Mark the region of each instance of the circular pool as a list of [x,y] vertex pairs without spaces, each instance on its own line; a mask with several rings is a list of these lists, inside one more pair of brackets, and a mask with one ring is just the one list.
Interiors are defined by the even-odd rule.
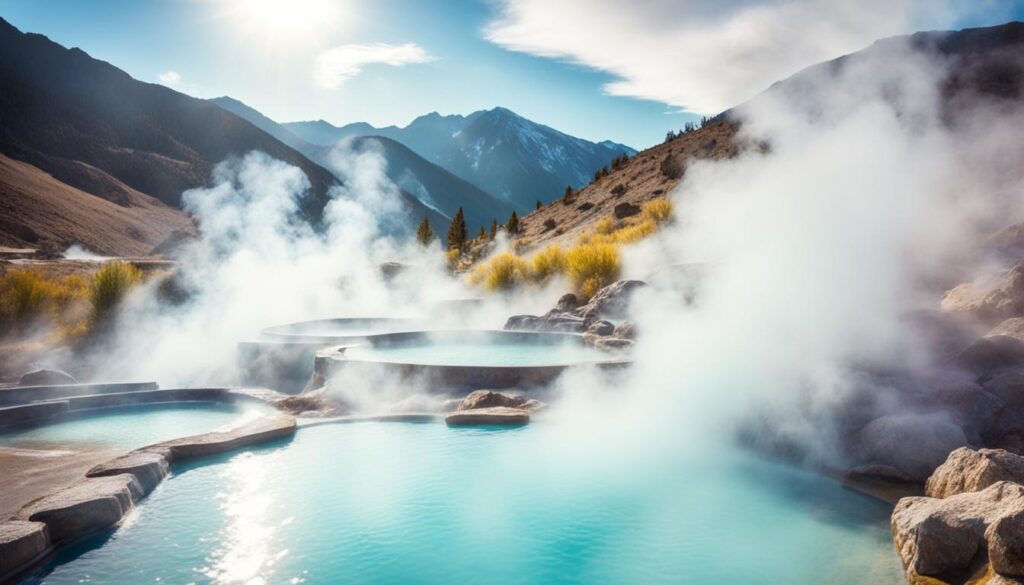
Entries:
[[60,553],[51,569],[30,582],[56,585],[83,583],[338,583],[423,584],[472,583],[703,584],[871,585],[900,583],[903,579],[888,529],[889,507],[815,474],[765,461],[723,444],[665,453],[663,457],[608,466],[597,460],[569,456],[557,447],[564,438],[551,426],[524,427],[516,430],[451,429],[435,424],[356,423],[326,425],[303,429],[290,444],[237,455],[213,465],[176,469],[174,477],[142,503],[134,520],[116,532]]
[[316,376],[319,381],[324,382],[339,374],[373,370],[424,384],[427,389],[443,392],[462,389],[524,387],[540,386],[551,382],[568,368],[586,366],[602,368],[618,368],[629,364],[628,356],[596,349],[585,344],[581,336],[573,334],[476,330],[458,330],[398,333],[370,336],[360,343],[330,348],[318,352],[316,360]]
[[266,328],[261,331],[261,337],[269,340],[333,344],[343,343],[364,338],[369,335],[405,331],[416,331],[428,328],[428,321],[423,319],[401,318],[332,318],[297,322]]

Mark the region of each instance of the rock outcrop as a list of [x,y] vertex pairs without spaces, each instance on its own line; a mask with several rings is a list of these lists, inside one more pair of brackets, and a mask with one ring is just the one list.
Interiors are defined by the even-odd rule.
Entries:
[[977,451],[967,448],[960,448],[953,451],[942,465],[937,468],[925,483],[925,494],[929,497],[940,499],[964,493],[981,491],[1001,481],[1008,481],[1024,485],[1024,457],[999,449],[982,449]]
[[962,284],[946,292],[941,302],[941,309],[948,312],[966,312],[985,322],[998,323],[1010,318],[1024,316],[1024,262],[1019,262],[1008,270],[979,279],[974,282]]
[[456,408],[456,412],[462,412],[497,407],[504,407],[532,411],[542,408],[546,405],[538,400],[490,390],[476,390],[467,395]]
[[[1014,518],[1024,512],[1024,486],[1002,480],[979,492],[962,493],[942,499],[923,497],[902,498],[892,514],[892,529],[894,541],[910,583],[925,583],[924,577],[947,580],[968,570],[983,551],[987,551],[992,568],[1001,576],[1015,578],[1014,570],[1024,550],[1019,550],[1020,534],[1014,530],[1020,525]],[[989,538],[994,536],[998,541],[997,546],[991,547]]]
[[46,553],[50,545],[48,533],[45,523],[13,520],[0,523],[0,551],[4,552],[0,556],[0,583]]
[[488,425],[519,426],[528,424],[530,420],[530,415],[528,411],[521,409],[505,407],[493,407],[472,410],[458,411],[447,416],[445,420],[448,426],[473,426]]
[[938,414],[928,415],[907,414],[903,415],[887,415],[876,419],[864,426],[857,435],[854,450],[859,458],[866,462],[891,467],[918,481],[924,481],[946,458],[949,453],[968,444],[967,438],[961,428],[951,422],[944,416]]
[[118,523],[144,493],[138,481],[130,473],[106,477],[88,478],[66,489],[32,502],[19,512],[17,519],[45,523],[53,544],[67,542],[113,526]]
[[[626,318],[632,297],[636,291],[647,286],[643,281],[633,280],[621,280],[600,289],[589,302],[581,306],[577,297],[571,293],[562,296],[552,310],[542,316],[528,315],[514,315],[507,320],[504,326],[505,330],[563,332],[585,334],[593,337],[587,343],[603,349],[622,349],[630,346],[635,337],[635,330],[633,324],[626,321],[617,326],[611,321]],[[596,338],[615,339],[600,343]]]

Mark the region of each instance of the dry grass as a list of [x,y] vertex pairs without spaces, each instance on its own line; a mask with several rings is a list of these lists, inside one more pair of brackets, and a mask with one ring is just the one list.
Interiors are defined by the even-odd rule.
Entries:
[[91,287],[91,297],[94,321],[98,322],[107,318],[132,288],[142,280],[142,271],[128,262],[119,261],[107,262],[94,276]]
[[555,244],[547,247],[532,258],[530,262],[530,266],[532,271],[532,279],[536,282],[544,282],[556,275],[565,273],[566,263],[566,258],[565,254],[559,245]]
[[531,275],[530,265],[523,259],[510,252],[504,252],[481,264],[470,274],[469,279],[470,284],[476,286],[482,286],[490,291],[509,290],[515,286],[524,284],[530,281]]
[[591,243],[578,246],[570,250],[566,255],[566,272],[569,277],[575,291],[584,298],[589,299],[601,288],[617,280],[621,271],[621,260],[618,248],[614,244],[600,243]]

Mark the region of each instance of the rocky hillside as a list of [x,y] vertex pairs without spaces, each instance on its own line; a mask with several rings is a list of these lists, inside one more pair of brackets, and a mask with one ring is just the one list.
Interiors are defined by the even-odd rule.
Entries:
[[0,246],[61,251],[75,242],[96,253],[107,255],[147,255],[158,244],[164,241],[176,230],[191,232],[191,221],[185,214],[123,184],[118,185],[124,204],[119,204],[72,187],[31,165],[0,155]]
[[521,219],[519,241],[530,248],[555,242],[572,241],[596,222],[610,216],[624,217],[636,213],[644,202],[664,197],[678,185],[685,175],[686,166],[693,160],[704,159],[716,160],[734,156],[740,149],[735,139],[736,127],[733,123],[721,121],[682,135],[678,138],[643,151],[630,158],[624,165],[578,191],[570,198],[558,200],[530,213]]
[[[59,191],[85,193],[126,209],[137,207],[146,195],[170,208],[178,208],[182,191],[207,184],[215,163],[256,149],[303,169],[313,186],[302,211],[308,219],[316,221],[336,180],[329,172],[248,122],[204,100],[195,99],[162,86],[139,82],[111,64],[94,59],[80,49],[68,49],[40,35],[23,33],[0,18],[0,102],[0,154],[35,167],[68,187]],[[17,222],[46,234],[44,241],[74,241],[73,232],[61,230],[43,214],[44,204],[35,209],[23,208]],[[81,225],[89,225],[99,220],[89,215],[96,206],[81,207]],[[137,250],[136,246],[103,246],[109,252]],[[16,173],[5,176],[7,183],[34,173]],[[31,184],[15,186],[20,193],[30,191]],[[137,225],[137,234],[151,233],[142,225]],[[139,214],[119,214],[124,222]],[[153,201],[147,198],[144,206],[153,209]],[[149,246],[160,243],[143,236]]]
[[393,126],[378,129],[362,122],[337,128],[323,121],[290,123],[284,125],[307,141],[327,145],[348,137],[375,135],[398,141],[429,161],[472,183],[481,189],[510,203],[521,213],[532,209],[537,200],[548,202],[560,196],[566,185],[583,186],[592,178],[594,172],[622,154],[636,152],[627,146],[607,141],[595,143],[571,136],[524,118],[507,109],[498,107],[491,110],[475,112],[467,116],[430,114],[418,118],[404,128]]

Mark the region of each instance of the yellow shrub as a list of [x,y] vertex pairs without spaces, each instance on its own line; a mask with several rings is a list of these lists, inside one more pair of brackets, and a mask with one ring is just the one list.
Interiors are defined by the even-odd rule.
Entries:
[[32,269],[13,269],[0,277],[0,335],[12,333],[25,332],[34,326],[48,324],[63,328],[75,326],[83,317],[89,290],[88,282],[80,276],[52,277]]
[[532,275],[534,280],[538,282],[543,282],[556,274],[564,273],[565,269],[565,255],[560,246],[556,244],[552,244],[534,256],[531,260]]
[[530,268],[525,260],[509,252],[504,252],[479,265],[468,278],[471,285],[482,285],[489,291],[506,290],[529,281],[530,275]]
[[621,268],[621,262],[618,249],[613,244],[601,243],[592,243],[573,248],[566,255],[566,270],[577,293],[588,299],[599,289],[618,279]]
[[642,206],[642,213],[645,218],[651,221],[657,226],[667,221],[672,217],[673,211],[673,205],[671,201],[663,198],[650,201],[646,203]]
[[143,272],[130,263],[121,261],[113,261],[105,264],[93,277],[91,289],[91,299],[93,307],[93,315],[95,320],[100,320],[106,317],[114,309],[133,287],[141,281]]

